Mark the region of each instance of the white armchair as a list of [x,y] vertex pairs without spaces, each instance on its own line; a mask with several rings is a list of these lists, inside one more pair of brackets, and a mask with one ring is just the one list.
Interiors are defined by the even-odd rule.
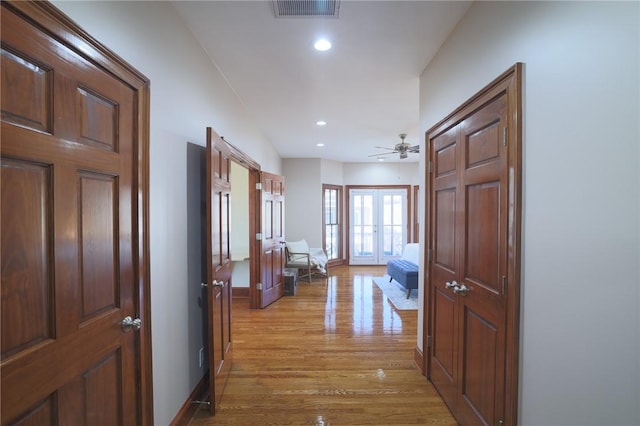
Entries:
[[319,274],[328,278],[328,266],[327,268],[328,257],[322,248],[309,248],[305,239],[298,241],[287,241],[285,244],[285,267],[307,271],[298,277],[298,279],[307,278],[310,283],[313,274]]

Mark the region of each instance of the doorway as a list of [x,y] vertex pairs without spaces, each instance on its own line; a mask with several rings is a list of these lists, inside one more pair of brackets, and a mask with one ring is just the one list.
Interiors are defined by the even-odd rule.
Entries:
[[408,240],[409,212],[409,186],[403,187],[348,187],[349,201],[349,265],[382,265],[387,263],[390,259],[399,258]]
[[231,161],[231,180],[233,183],[231,190],[231,232],[230,237],[233,286],[233,296],[240,298],[248,298],[250,285],[250,268],[251,264],[249,228],[250,218],[249,173],[248,169],[235,161]]

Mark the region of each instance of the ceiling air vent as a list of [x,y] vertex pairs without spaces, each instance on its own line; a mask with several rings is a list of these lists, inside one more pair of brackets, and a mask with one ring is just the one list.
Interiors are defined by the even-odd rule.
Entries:
[[275,16],[276,18],[297,17],[309,17],[332,18],[338,18],[340,4],[340,0],[272,0]]

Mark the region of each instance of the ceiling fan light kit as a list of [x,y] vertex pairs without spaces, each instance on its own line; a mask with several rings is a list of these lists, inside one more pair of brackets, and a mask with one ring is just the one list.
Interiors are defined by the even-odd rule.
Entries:
[[395,144],[394,148],[380,147],[375,148],[391,150],[389,152],[369,155],[369,157],[378,157],[396,154],[399,154],[399,159],[404,159],[408,158],[408,153],[419,153],[419,145],[415,145],[413,146],[406,142],[405,141],[407,134],[405,133],[398,134],[402,142]]

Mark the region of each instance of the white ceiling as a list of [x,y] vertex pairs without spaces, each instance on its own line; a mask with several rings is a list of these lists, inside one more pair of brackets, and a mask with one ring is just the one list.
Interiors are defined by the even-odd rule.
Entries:
[[[419,135],[419,76],[423,70],[469,7],[469,1],[341,1],[338,18],[275,18],[272,1],[173,1],[175,7],[238,96],[257,125],[283,158],[322,158],[344,162],[363,162],[376,161],[370,154],[388,152],[375,146],[392,147],[400,141],[398,134],[407,133],[406,141],[412,145],[423,144],[423,135]],[[331,50],[322,53],[313,49],[313,44],[320,35],[328,38],[333,45]],[[408,159],[400,160],[398,155],[386,156],[387,161],[417,161],[418,154],[410,154]],[[319,120],[327,121],[327,125],[321,128],[314,123]],[[224,136],[233,144],[233,134]]]

